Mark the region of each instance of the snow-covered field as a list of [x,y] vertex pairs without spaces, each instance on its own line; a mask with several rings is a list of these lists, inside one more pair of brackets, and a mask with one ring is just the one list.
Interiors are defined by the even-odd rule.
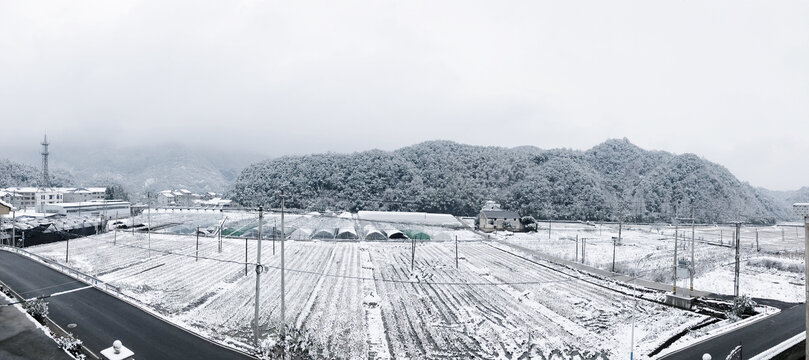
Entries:
[[[740,236],[740,293],[756,297],[772,298],[785,301],[799,302],[804,300],[803,228],[791,226],[771,226],[767,227],[743,227]],[[552,223],[548,233],[548,222],[541,223],[537,233],[515,233],[499,232],[489,236],[567,260],[582,261],[582,247],[585,246],[584,263],[605,270],[612,270],[613,258],[613,237],[618,237],[618,224],[593,225],[570,223]],[[664,283],[673,283],[674,245],[675,226],[635,225],[627,224],[622,227],[620,244],[615,247],[615,271],[626,274],[637,273],[639,277]],[[697,226],[695,230],[694,260],[695,266],[694,289],[724,294],[733,294],[734,281],[735,249],[732,244],[735,227]],[[680,236],[677,258],[691,260],[691,226],[681,225],[677,232]],[[685,288],[690,287],[689,278],[679,278],[678,287]],[[577,253],[577,235],[579,239]]]
[[[286,246],[286,322],[307,330],[327,357],[344,358],[444,358],[495,358],[546,357],[583,358],[598,354],[603,358],[628,357],[633,305],[632,290],[545,262],[535,263],[496,249],[484,241],[459,241],[459,268],[455,268],[455,242],[423,241],[417,243],[414,272],[410,270],[411,243],[392,241],[287,241]],[[183,235],[151,234],[151,254],[146,234],[118,232],[70,240],[70,265],[122,288],[121,292],[171,320],[217,340],[237,345],[252,342],[251,326],[256,275],[252,265],[245,274],[245,240],[224,238],[220,254],[216,238],[200,237],[198,261],[195,236]],[[702,321],[706,317],[641,299],[637,312],[635,333],[636,353],[646,354],[678,331]],[[262,261],[270,269],[261,276],[261,326],[266,336],[271,336],[280,319],[280,245],[274,255],[269,241],[263,242]],[[65,242],[28,248],[33,252],[64,263]],[[255,262],[257,241],[247,240],[248,262]]]

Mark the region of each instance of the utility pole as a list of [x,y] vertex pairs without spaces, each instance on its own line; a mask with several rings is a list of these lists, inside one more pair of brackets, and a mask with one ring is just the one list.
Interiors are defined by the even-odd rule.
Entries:
[[[70,238],[68,237],[67,236],[66,242],[66,246],[65,263],[69,263],[69,242]],[[24,232],[23,234],[23,240],[24,238]]]
[[551,229],[552,223],[550,219],[549,219],[548,223],[549,223],[548,236],[549,240],[551,237]]
[[248,274],[248,241],[246,237],[245,238],[245,276],[249,275]]
[[735,241],[735,263],[734,286],[734,296],[737,297],[739,296],[739,283],[740,261],[740,236],[741,222],[736,222]]
[[273,255],[275,255],[275,251],[276,233],[276,227],[274,223],[273,230],[272,247]]
[[757,252],[761,251],[760,250],[759,241],[759,235],[758,228],[756,228],[756,244]]
[[415,238],[412,238],[411,241],[411,274],[414,270],[414,266],[415,248]]
[[260,288],[260,276],[263,269],[261,263],[261,253],[262,245],[261,247],[263,219],[263,209],[260,205],[258,209],[259,213],[259,221],[258,234],[257,253],[256,276],[256,288],[255,303],[254,316],[255,320],[254,327],[254,342],[256,347],[258,348],[260,335],[259,320]]
[[582,258],[581,260],[582,264],[585,264],[586,258],[586,242],[587,238],[582,238]]
[[677,278],[678,258],[677,254],[678,248],[678,240],[679,236],[678,229],[678,221],[676,211],[675,214],[674,222],[675,226],[675,233],[674,256],[674,266],[673,270],[674,274],[673,281],[673,292],[676,296],[677,284]]
[[[150,211],[151,203],[150,196],[150,192],[147,192],[147,221],[148,225],[147,229],[148,249],[148,253],[149,259],[151,256],[150,236],[151,228]],[[197,235],[199,232],[199,228],[197,228]],[[198,234],[197,236],[197,241],[198,239]]]
[[218,252],[221,253],[222,251],[222,236],[221,238],[222,232],[222,226],[220,225],[218,229]]
[[281,241],[281,324],[282,326],[281,333],[283,341],[283,351],[285,357],[287,348],[285,322],[285,268],[284,257],[285,253],[284,248],[285,239],[284,216],[284,205],[285,195],[282,189],[281,200],[281,228],[282,232]]
[[578,256],[579,250],[579,236],[580,235],[576,234],[576,250],[574,254],[574,261],[577,262],[578,262],[578,260],[579,254]]
[[[805,249],[809,249],[809,203],[793,203],[793,209],[797,215],[804,217],[805,243]],[[809,301],[809,281],[805,281],[805,301]],[[809,307],[806,307],[806,311],[805,318],[808,330],[809,328]],[[809,251],[804,251],[805,255],[805,264],[809,264]],[[805,352],[805,358],[809,360],[809,346],[807,346]],[[805,279],[809,279],[809,276],[806,276],[809,272],[809,268],[806,267]],[[797,226],[796,231],[797,233]]]
[[690,291],[692,294],[694,290],[693,279],[694,281],[695,265],[695,227],[694,210],[692,206],[692,212],[691,216],[692,226],[691,249],[691,254],[690,285]]
[[617,240],[613,239],[613,247],[612,268],[612,272],[615,272],[615,267],[616,251],[616,247],[617,243],[621,241],[622,226],[622,222],[619,222],[619,229],[618,236]]
[[16,212],[14,211],[12,211],[12,244],[10,244],[14,247],[16,247]]
[[196,257],[195,261],[198,261],[199,245],[199,225],[196,230],[196,248],[195,257]]
[[456,234],[455,239],[455,257],[456,269],[460,268],[459,267],[458,260],[458,238]]

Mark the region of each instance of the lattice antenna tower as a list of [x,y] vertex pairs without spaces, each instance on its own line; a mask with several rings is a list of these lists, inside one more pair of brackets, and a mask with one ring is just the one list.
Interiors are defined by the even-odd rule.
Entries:
[[48,159],[49,153],[48,149],[49,143],[47,140],[47,136],[45,133],[42,143],[41,142],[42,148],[41,154],[42,156],[42,187],[50,187],[50,182],[48,166]]

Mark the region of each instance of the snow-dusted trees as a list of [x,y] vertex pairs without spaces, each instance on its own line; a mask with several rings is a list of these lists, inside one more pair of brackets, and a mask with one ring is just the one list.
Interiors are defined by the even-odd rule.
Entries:
[[486,200],[497,200],[506,208],[540,219],[620,220],[631,221],[671,221],[676,211],[687,216],[693,203],[698,221],[721,221],[739,217],[755,222],[769,222],[789,215],[788,211],[763,192],[737,180],[727,169],[690,154],[680,155],[642,150],[625,139],[608,141],[585,152],[566,149],[542,150],[531,147],[506,148],[463,145],[447,141],[431,141],[389,152],[375,150],[350,154],[326,154],[284,157],[255,164],[245,169],[232,186],[230,193],[234,200],[245,205],[279,206],[279,190],[286,189],[288,206],[314,210],[389,210],[443,212],[459,215],[475,215]]

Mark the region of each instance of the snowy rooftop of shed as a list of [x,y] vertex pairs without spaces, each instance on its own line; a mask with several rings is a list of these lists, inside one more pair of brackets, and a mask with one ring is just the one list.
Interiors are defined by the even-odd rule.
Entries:
[[481,212],[485,217],[489,219],[510,218],[514,219],[520,217],[518,213],[514,211],[502,210],[482,210]]

